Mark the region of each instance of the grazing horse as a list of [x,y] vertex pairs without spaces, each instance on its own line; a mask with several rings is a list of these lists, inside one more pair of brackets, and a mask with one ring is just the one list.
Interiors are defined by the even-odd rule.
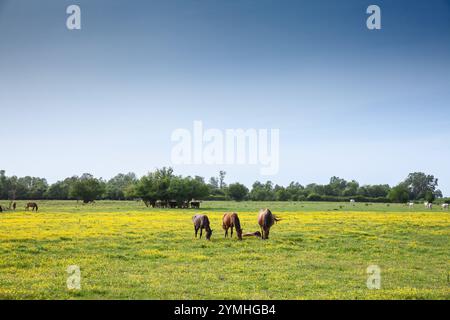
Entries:
[[225,237],[229,236],[228,235],[228,229],[231,228],[231,238],[233,235],[233,228],[236,228],[236,232],[239,240],[242,240],[242,230],[239,219],[237,213],[225,213],[223,216],[223,228],[225,231]]
[[150,207],[155,208],[156,204],[156,200],[152,200],[144,199],[143,201],[146,207],[152,206]]
[[198,230],[200,229],[200,238],[201,240],[203,228],[204,229],[206,230],[206,240],[210,240],[213,231],[210,227],[210,223],[208,217],[205,215],[199,215],[201,214],[193,216],[192,220],[194,225],[195,233],[195,237],[197,237]]
[[189,208],[189,201],[183,201],[181,206],[183,209],[188,208]]
[[168,202],[168,206],[171,208],[175,208],[177,207],[177,203],[179,203],[175,200],[169,200]]
[[449,208],[449,204],[448,203],[444,203],[443,205],[442,203],[442,207],[443,211],[444,209],[448,210]]
[[408,204],[406,205],[408,205],[410,209],[414,207],[414,202],[408,202]]
[[262,239],[268,239],[269,237],[269,233],[271,226],[273,226],[275,222],[279,221],[281,220],[274,215],[272,213],[269,209],[262,209],[259,211],[258,220],[258,224],[260,225],[261,229]]
[[33,202],[29,202],[29,204],[28,202],[25,208],[27,210],[29,210],[29,208],[32,208],[32,211],[36,211],[37,213],[38,209],[38,205],[37,204]]
[[193,200],[189,203],[191,204],[191,208],[194,208],[199,209],[200,207],[200,201]]
[[15,201],[12,206],[13,210],[16,210],[16,207],[17,205]]
[[433,206],[433,204],[429,202],[429,203],[426,204],[426,208],[432,210]]
[[0,212],[3,212],[3,209],[1,205],[0,206]]

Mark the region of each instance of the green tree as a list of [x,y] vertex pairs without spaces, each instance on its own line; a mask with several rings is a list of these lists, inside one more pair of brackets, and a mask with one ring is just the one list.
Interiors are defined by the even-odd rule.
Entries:
[[347,181],[338,177],[334,176],[330,178],[330,181],[328,185],[324,186],[326,195],[338,196],[342,195],[347,186]]
[[208,196],[209,192],[209,189],[207,185],[202,177],[197,176],[193,178],[189,177],[185,178],[188,187],[188,191],[185,199],[188,200],[196,199],[197,200],[201,200]]
[[7,186],[7,179],[6,175],[5,170],[0,170],[0,199],[7,199],[8,195]]
[[175,176],[171,178],[170,183],[168,189],[169,198],[172,200],[176,200],[179,203],[181,203],[188,200],[190,191],[191,191],[190,178],[184,178],[180,176]]
[[388,194],[390,190],[390,186],[388,185],[366,185],[359,188],[357,194],[362,196],[375,198],[380,197],[387,197]]
[[406,184],[402,183],[391,189],[388,195],[388,199],[393,202],[403,203],[408,201],[409,199],[409,190]]
[[250,199],[256,201],[271,201],[275,200],[275,194],[273,188],[273,183],[270,181],[268,181],[264,184],[258,181],[257,181],[253,184],[251,192],[250,193]]
[[276,200],[279,201],[287,201],[291,199],[291,196],[287,189],[281,186],[276,185],[274,189],[275,197]]
[[219,188],[219,179],[215,177],[211,177],[208,184],[209,191],[209,195],[213,198],[224,198],[225,196],[225,190]]
[[153,204],[158,200],[166,201],[175,200],[178,202],[186,201],[194,199],[201,200],[208,196],[210,190],[202,177],[184,177],[174,175],[172,168],[163,168],[150,173],[140,179],[131,190],[132,194],[142,199],[146,205]]
[[154,173],[149,173],[141,178],[132,190],[128,190],[128,195],[130,195],[130,192],[137,197],[142,199],[147,206],[150,204],[154,203],[159,199],[158,194],[156,178]]
[[226,172],[221,170],[219,173],[219,187],[220,189],[224,189],[226,186],[225,182],[224,181],[226,174]]
[[12,200],[21,199],[28,199],[27,195],[27,191],[23,178],[22,180],[15,176],[11,176],[10,178],[9,176],[6,182],[7,198],[8,199]]
[[325,189],[323,185],[315,184],[317,183],[311,183],[313,184],[308,184],[305,189],[306,193],[309,195],[313,194],[316,195],[324,195],[325,193]]
[[344,196],[353,196],[357,195],[359,184],[357,181],[353,180],[349,182],[348,182],[342,194]]
[[240,201],[244,200],[247,196],[249,191],[247,187],[245,185],[238,183],[232,183],[234,184],[230,184],[227,188],[227,194],[229,198],[236,201]]
[[92,174],[85,173],[72,184],[70,188],[69,195],[76,199],[83,200],[84,203],[88,203],[92,202],[96,200],[102,196],[105,190],[105,183],[103,180],[95,178]]
[[46,192],[48,188],[48,184],[46,179],[34,177],[27,176],[23,177],[17,179],[18,189],[20,191],[19,198],[24,199],[36,199],[34,200],[43,199],[45,196]]
[[289,199],[294,201],[298,201],[302,199],[305,199],[306,195],[305,189],[300,183],[296,182],[291,182],[287,188],[286,186],[286,191],[287,191],[289,195]]
[[137,178],[134,173],[122,174],[122,173],[117,175],[111,179],[106,183],[106,187],[105,198],[113,200],[122,200],[129,199],[126,194],[126,190],[129,186],[137,183]]
[[219,189],[219,182],[217,178],[215,177],[211,177],[209,181],[208,185],[212,191],[218,189]]
[[416,172],[414,173],[410,173],[403,183],[408,187],[411,198],[416,200],[420,199],[424,199],[428,192],[430,192],[434,194],[438,185],[438,179],[432,175],[428,175],[424,173],[420,172]]
[[59,181],[55,183],[49,186],[49,187],[46,194],[46,198],[54,200],[66,200],[70,197],[69,196],[70,185],[64,182],[66,181]]

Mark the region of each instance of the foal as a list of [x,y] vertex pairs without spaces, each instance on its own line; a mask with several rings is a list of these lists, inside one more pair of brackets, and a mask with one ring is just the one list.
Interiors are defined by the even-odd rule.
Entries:
[[223,216],[223,228],[225,231],[225,237],[229,236],[228,235],[228,229],[231,228],[231,238],[233,235],[233,227],[236,228],[236,232],[239,240],[242,240],[242,230],[239,219],[237,213],[225,213]]
[[210,240],[213,231],[210,227],[210,223],[208,217],[205,215],[199,215],[201,214],[193,216],[192,220],[194,225],[195,233],[195,237],[197,237],[198,230],[200,229],[200,238],[201,240],[203,228],[204,229],[206,230],[206,240]]

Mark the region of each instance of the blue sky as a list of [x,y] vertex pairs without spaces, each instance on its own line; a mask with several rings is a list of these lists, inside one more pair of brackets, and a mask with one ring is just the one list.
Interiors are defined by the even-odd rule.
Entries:
[[[206,128],[276,128],[280,130],[280,170],[276,176],[262,177],[257,166],[226,166],[186,165],[174,166],[177,173],[210,177],[223,168],[227,173],[227,182],[241,181],[249,185],[256,180],[269,180],[285,185],[292,181],[326,183],[332,175],[358,180],[361,184],[398,183],[410,172],[422,171],[438,176],[443,193],[450,196],[450,58],[450,0],[416,1],[340,1],[259,0],[57,1],[0,0],[0,98],[2,150],[0,165],[8,174],[42,176],[52,182],[65,177],[86,172],[108,178],[119,172],[133,171],[140,175],[157,167],[171,165],[171,133],[178,128],[192,129],[193,120],[201,120]],[[66,7],[71,4],[80,5],[82,12],[82,31],[69,31],[66,27]],[[371,4],[380,5],[382,12],[382,30],[370,31],[366,28],[366,8]]]

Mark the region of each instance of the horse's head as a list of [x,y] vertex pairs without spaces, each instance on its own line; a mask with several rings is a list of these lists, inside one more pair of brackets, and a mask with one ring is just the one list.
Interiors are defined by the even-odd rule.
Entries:
[[212,229],[208,229],[210,230],[206,232],[206,239],[209,240],[210,240],[210,239],[212,235],[213,230]]
[[242,240],[242,231],[243,233],[242,229],[238,229],[240,230],[236,230],[237,234],[239,240]]

